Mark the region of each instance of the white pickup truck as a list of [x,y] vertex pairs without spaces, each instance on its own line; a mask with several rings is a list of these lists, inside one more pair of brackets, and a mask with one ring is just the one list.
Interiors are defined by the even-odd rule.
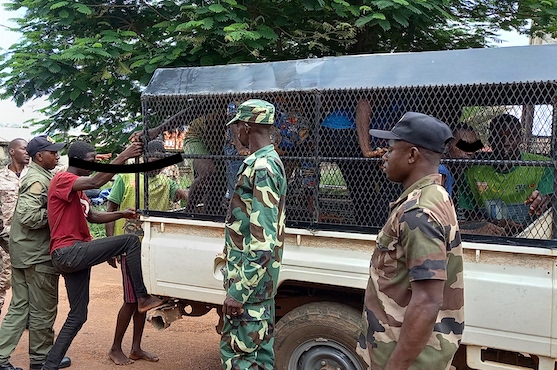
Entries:
[[[308,122],[318,125],[327,113],[327,98],[319,94],[330,91],[338,100],[348,102],[362,97],[374,101],[372,117],[388,110],[380,107],[386,101],[420,102],[416,108],[450,120],[449,112],[459,111],[457,120],[469,123],[486,144],[486,123],[494,113],[503,111],[519,117],[525,128],[524,149],[551,157],[544,165],[557,175],[557,110],[557,72],[553,64],[557,57],[557,45],[509,48],[342,57],[258,64],[158,70],[141,98],[147,112],[159,110],[145,117],[146,130],[182,109],[198,110],[192,116],[202,114],[201,105],[226,106],[229,100],[257,96],[295,107],[302,101]],[[324,184],[326,174],[322,171],[341,158],[319,155],[314,142],[307,152],[284,155],[285,164],[295,169],[290,172],[286,238],[276,301],[276,368],[292,370],[321,369],[364,370],[365,365],[355,351],[370,261],[379,225],[365,225],[355,212],[356,191],[345,174],[346,183]],[[557,370],[557,225],[553,217],[557,204],[554,198],[547,211],[517,233],[501,236],[464,234],[465,328],[462,344],[453,364],[459,369],[512,370],[523,369]],[[183,315],[199,316],[221,307],[225,295],[222,284],[224,233],[223,211],[167,212],[148,209],[148,198],[143,218],[144,228],[142,259],[145,282],[150,293],[173,298],[173,303],[155,312],[151,322],[162,329]],[[304,162],[317,163],[318,173],[305,177],[297,169]],[[468,166],[484,159],[447,162],[457,177],[458,165]],[[230,157],[209,153],[204,158],[223,165]],[[398,195],[385,187],[376,193],[391,200]],[[357,159],[375,165],[380,159]],[[529,162],[520,164],[526,166],[543,165]],[[200,157],[185,155],[190,161]]]

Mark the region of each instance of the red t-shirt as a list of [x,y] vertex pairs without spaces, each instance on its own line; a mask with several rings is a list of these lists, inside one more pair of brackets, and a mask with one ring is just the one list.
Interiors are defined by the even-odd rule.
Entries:
[[51,181],[48,192],[48,200],[47,211],[51,237],[50,246],[50,253],[57,249],[69,246],[78,241],[85,242],[91,241],[92,239],[87,221],[87,217],[90,209],[90,202],[86,195],[81,191],[72,191],[73,184],[80,177],[70,172],[58,172]]

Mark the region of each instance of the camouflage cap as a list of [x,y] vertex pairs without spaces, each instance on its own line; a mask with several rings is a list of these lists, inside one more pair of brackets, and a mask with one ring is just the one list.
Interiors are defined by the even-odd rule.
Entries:
[[258,99],[251,99],[246,101],[238,106],[236,115],[232,120],[227,123],[227,126],[232,124],[237,121],[241,121],[265,125],[272,125],[274,122],[274,114],[275,110],[274,106],[270,103],[266,101]]

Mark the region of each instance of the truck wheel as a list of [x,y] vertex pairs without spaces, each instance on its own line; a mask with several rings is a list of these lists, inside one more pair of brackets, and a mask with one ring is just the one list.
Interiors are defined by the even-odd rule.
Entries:
[[360,324],[361,315],[356,309],[342,304],[330,302],[317,302],[303,305],[293,310],[280,319],[276,326],[275,347],[275,365],[277,370],[306,370],[325,369],[366,370],[367,366],[355,351]]

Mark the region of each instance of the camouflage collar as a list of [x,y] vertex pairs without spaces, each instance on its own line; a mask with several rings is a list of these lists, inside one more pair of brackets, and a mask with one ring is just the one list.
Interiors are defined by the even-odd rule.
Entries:
[[391,203],[392,207],[398,205],[405,201],[408,197],[413,192],[418,189],[422,189],[428,186],[433,185],[441,185],[441,180],[442,178],[440,174],[432,174],[424,177],[414,183],[408,188],[402,194],[395,202]]
[[1,169],[0,173],[3,178],[8,179],[13,178],[14,180],[23,178],[27,172],[29,168],[29,165],[24,166],[24,167],[19,177],[17,176],[15,172],[11,171],[8,166],[10,165],[8,164]]
[[261,148],[255,152],[249,155],[244,161],[246,165],[250,166],[254,163],[257,158],[263,157],[268,155],[269,153],[274,151],[274,146],[271,144]]

